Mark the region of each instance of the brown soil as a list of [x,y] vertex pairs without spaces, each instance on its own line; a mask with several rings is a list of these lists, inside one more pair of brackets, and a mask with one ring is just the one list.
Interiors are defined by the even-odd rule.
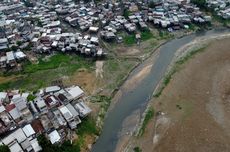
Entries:
[[150,152],[154,151],[165,152],[169,151],[188,152],[200,151],[205,152],[214,152],[219,151],[224,152],[230,151],[230,121],[229,117],[230,113],[230,59],[230,53],[229,49],[230,47],[229,38],[224,40],[218,40],[213,43],[203,52],[198,54],[183,65],[182,69],[173,76],[173,78],[160,97],[154,100],[153,105],[155,110],[163,112],[165,115],[156,116],[154,120],[148,124],[145,134],[137,140],[134,145],[141,147],[143,152]]
[[0,77],[0,83],[7,83],[7,82],[16,80],[18,77],[21,77],[19,76],[11,76],[9,77]]
[[92,142],[93,144],[95,140],[95,136],[91,135],[85,135],[87,136],[83,139],[85,140],[84,146],[81,147],[81,152],[89,152],[90,151],[92,147]]
[[83,69],[82,69],[78,71],[77,72],[67,79],[63,79],[66,80],[63,82],[67,85],[76,85],[80,86],[89,94],[93,94],[96,90],[98,86],[97,85],[96,77],[94,72],[91,72],[87,70]]
[[113,48],[113,50],[118,56],[129,57],[136,57],[142,59],[144,59],[149,56],[149,55],[154,49],[155,48],[159,45],[166,41],[166,40],[161,39],[163,40],[156,39],[156,37],[159,37],[159,33],[157,29],[153,28],[150,29],[154,37],[150,39],[145,41],[141,41],[141,43],[139,45],[135,44],[131,46],[127,46],[124,44],[120,44]]
[[117,51],[119,55],[135,55],[141,53],[141,50],[139,48],[135,46],[136,47],[132,47],[128,48],[124,46],[120,46],[122,47],[117,47],[116,50]]

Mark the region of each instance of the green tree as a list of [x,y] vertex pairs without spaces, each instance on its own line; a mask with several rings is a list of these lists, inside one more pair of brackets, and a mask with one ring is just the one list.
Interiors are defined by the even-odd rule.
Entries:
[[28,0],[23,0],[25,6],[28,7],[33,7],[34,6],[33,3]]
[[14,45],[11,47],[12,52],[13,51],[17,51],[18,47]]
[[42,147],[43,151],[47,151],[49,149],[53,147],[51,143],[46,137],[43,133],[42,135],[39,135],[37,139],[38,139],[38,142],[41,147]]
[[32,94],[29,94],[28,98],[27,96],[27,101],[32,101],[37,98],[36,97],[36,96]]
[[128,9],[124,9],[124,13],[123,14],[126,19],[128,19],[128,18],[130,15],[130,11]]
[[205,7],[206,9],[206,0],[191,0],[192,3],[197,5],[199,7],[204,9]]
[[10,150],[8,146],[4,145],[0,145],[0,152],[10,152]]
[[75,146],[73,143],[72,145],[70,141],[66,141],[62,144],[51,144],[51,142],[46,138],[44,134],[43,134],[39,136],[38,135],[38,140],[39,144],[42,148],[42,152],[80,152],[80,146],[75,144]]
[[149,7],[152,8],[156,7],[155,6],[155,3],[152,1],[149,2]]
[[143,151],[139,148],[141,147],[136,147],[132,150],[135,152],[141,152]]
[[68,141],[66,141],[61,145],[60,150],[63,152],[80,152],[80,146],[78,145],[74,145],[70,143],[72,142]]
[[16,43],[18,46],[22,45],[22,42],[21,41],[17,41]]

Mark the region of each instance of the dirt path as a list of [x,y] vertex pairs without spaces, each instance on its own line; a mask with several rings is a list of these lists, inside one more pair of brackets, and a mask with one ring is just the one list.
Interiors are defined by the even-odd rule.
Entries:
[[96,61],[96,77],[104,78],[103,77],[103,67],[104,61],[98,61],[100,60]]
[[164,152],[169,151],[184,152],[203,151],[214,152],[219,151],[224,152],[230,151],[230,121],[229,117],[230,113],[230,59],[230,50],[229,52],[230,44],[230,39],[226,39],[222,40],[217,40],[210,45],[204,52],[198,54],[192,59],[185,63],[180,71],[174,75],[171,82],[165,89],[162,95],[158,98],[154,99],[153,106],[156,111],[160,111],[165,113],[163,119],[167,119],[167,123],[162,123],[156,127],[156,121],[162,120],[162,116],[158,117],[153,121],[148,124],[147,129],[144,135],[136,140],[133,145],[141,147],[143,152],[150,152],[155,151]]

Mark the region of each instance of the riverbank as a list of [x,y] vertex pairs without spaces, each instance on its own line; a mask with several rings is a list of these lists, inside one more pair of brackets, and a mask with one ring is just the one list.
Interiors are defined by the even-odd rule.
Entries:
[[[123,49],[129,49],[130,54],[123,54],[119,56],[114,53],[115,50],[109,50],[109,53],[106,59],[94,62],[92,59],[77,55],[73,53],[65,54],[59,52],[48,56],[38,56],[38,63],[26,63],[21,67],[25,68],[19,73],[6,73],[2,74],[0,85],[0,90],[15,89],[19,89],[20,91],[27,90],[32,92],[30,93],[36,92],[38,89],[52,85],[61,85],[65,86],[78,85],[85,91],[86,95],[85,99],[87,103],[93,111],[89,118],[93,121],[96,121],[97,128],[100,130],[103,124],[109,106],[111,102],[111,99],[123,83],[130,75],[135,68],[143,62],[146,58],[152,54],[152,52],[164,42],[167,40],[163,39],[158,40],[158,33],[152,38],[143,42],[138,46],[136,45],[124,47]],[[92,134],[86,133],[80,137],[76,137],[76,144],[80,143],[81,151],[89,151],[92,145],[97,137],[98,133]],[[127,84],[126,88],[130,87],[134,81],[136,82],[150,72],[151,66],[140,72],[140,74]],[[138,49],[137,53],[132,50]],[[112,105],[117,102],[112,101]]]
[[[208,45],[212,42],[215,42],[210,47],[204,48],[206,50],[197,54],[196,57],[181,67],[179,72],[176,72],[172,77],[170,82],[165,88],[165,89],[159,97],[151,100],[150,105],[154,107],[155,111],[161,114],[152,119],[147,126],[146,131],[143,136],[139,137],[132,137],[127,144],[126,149],[120,150],[121,151],[127,151],[131,150],[136,146],[140,147],[144,151],[148,152],[153,150],[160,151],[165,151],[172,150],[172,147],[176,148],[175,151],[181,151],[178,149],[183,149],[183,151],[189,151],[189,145],[194,144],[194,142],[190,142],[182,137],[184,135],[191,139],[196,138],[204,138],[198,134],[194,137],[191,133],[196,132],[191,129],[197,127],[189,127],[187,125],[197,124],[206,128],[208,123],[200,121],[202,119],[195,119],[192,117],[201,117],[204,115],[198,115],[201,113],[192,112],[201,110],[200,108],[196,109],[197,107],[198,101],[205,100],[209,100],[208,98],[211,92],[212,91],[208,91],[203,94],[209,95],[205,99],[202,94],[197,92],[201,91],[203,87],[208,86],[208,83],[202,82],[208,79],[210,83],[212,81],[207,77],[212,77],[211,73],[217,73],[212,70],[212,72],[205,69],[209,70],[222,67],[222,64],[225,68],[228,64],[226,60],[229,54],[225,48],[229,48],[228,43],[229,39],[225,40],[224,39],[228,38],[230,34],[223,34],[225,35],[214,36],[210,38],[206,38],[198,39],[189,44],[186,45],[177,51],[172,63],[171,63],[167,73],[171,70],[175,62],[186,56],[190,52]],[[218,107],[212,102],[211,111],[209,107],[208,113],[217,113],[212,111]],[[223,109],[218,108],[219,113],[227,112]],[[192,119],[193,122],[187,124],[187,119]],[[205,73],[198,70],[203,70],[202,67],[208,72],[209,73]],[[222,114],[217,114],[212,117],[216,120],[215,116],[216,118]],[[207,132],[213,129],[215,130],[219,127],[214,127],[207,131]],[[199,56],[203,57],[202,59],[196,60]],[[177,128],[183,123],[183,128]],[[214,142],[213,136],[209,135],[211,136],[206,139],[212,138]],[[188,130],[190,129],[190,131],[185,131],[181,132],[180,130]],[[192,69],[188,69],[188,63]],[[184,71],[190,71],[190,73],[184,73]],[[158,91],[162,85],[158,85]],[[195,96],[201,95],[200,99]],[[214,149],[219,145],[215,144]],[[192,101],[195,97],[197,101]],[[205,147],[200,147],[199,151]],[[207,106],[201,102],[204,107]],[[220,50],[225,47],[224,51]],[[200,68],[200,64],[204,65]],[[205,64],[202,64],[204,59]],[[170,138],[169,134],[173,135]],[[207,110],[205,107],[203,111]],[[216,66],[216,62],[219,61]],[[198,78],[204,78],[201,80]],[[216,81],[219,78],[215,78]],[[192,81],[194,83],[188,83]],[[215,92],[219,92],[216,89]],[[196,46],[194,49],[194,44]],[[207,115],[204,116],[207,118]],[[186,92],[186,94],[182,93]],[[173,146],[177,145],[177,147]],[[196,147],[195,145],[192,146]]]

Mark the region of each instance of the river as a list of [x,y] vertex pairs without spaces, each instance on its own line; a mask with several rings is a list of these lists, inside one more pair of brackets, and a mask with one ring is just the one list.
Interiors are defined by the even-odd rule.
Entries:
[[[183,46],[196,39],[197,38],[213,36],[220,34],[230,33],[230,30],[224,28],[222,29],[218,29],[200,32],[196,33],[176,39],[170,41],[161,46],[159,51],[159,55],[154,64],[152,68],[150,73],[134,88],[132,90],[126,91],[123,90],[122,95],[119,100],[113,108],[109,111],[105,120],[102,132],[97,142],[93,145],[92,152],[112,152],[115,150],[117,143],[119,139],[119,133],[122,128],[122,124],[125,119],[135,111],[139,109],[143,113],[151,97],[154,90],[157,86],[160,81],[163,77],[166,71],[174,56],[175,52]],[[138,72],[143,66],[141,63],[130,75],[130,78]]]

